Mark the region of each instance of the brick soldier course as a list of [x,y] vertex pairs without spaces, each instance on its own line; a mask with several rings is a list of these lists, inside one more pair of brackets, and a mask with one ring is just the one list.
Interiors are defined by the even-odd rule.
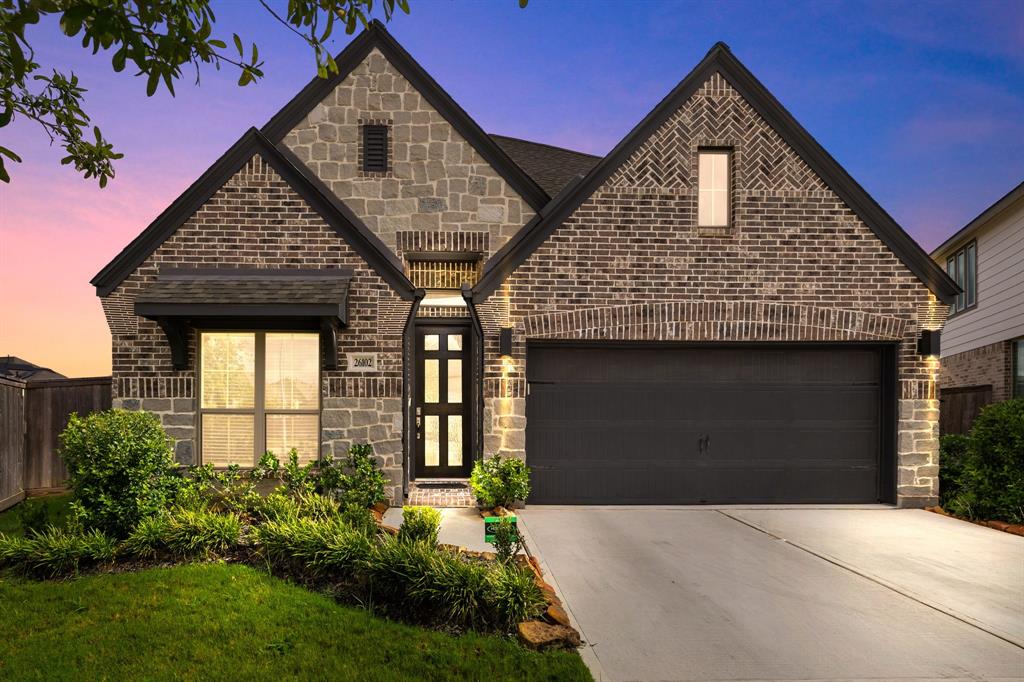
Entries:
[[[584,155],[575,155],[573,172],[592,164],[592,170],[553,199],[441,92],[377,23],[338,56],[341,73],[329,82],[312,83],[256,135],[271,148],[255,154],[179,221],[147,229],[169,233],[163,241],[140,239],[94,279],[112,332],[115,405],[156,411],[175,440],[178,459],[189,464],[202,458],[194,441],[196,412],[195,331],[190,332],[188,365],[174,370],[165,335],[157,323],[134,315],[133,300],[165,267],[352,268],[347,325],[337,333],[337,369],[322,369],[321,453],[339,455],[353,442],[371,443],[391,481],[389,496],[400,505],[411,467],[411,354],[404,336],[414,305],[417,317],[475,315],[483,335],[476,390],[476,454],[526,457],[526,343],[542,339],[689,342],[884,342],[896,346],[896,502],[907,507],[933,504],[938,493],[936,361],[917,354],[917,336],[956,287],[845,174],[822,176],[835,162],[806,154],[817,145],[784,131],[761,114],[765,103],[748,100],[752,87],[725,46],[717,46],[683,84],[672,110],[656,111],[608,157],[588,164]],[[418,254],[478,254],[480,279],[468,282],[473,309],[455,312],[420,304],[409,257]],[[732,153],[731,214],[728,228],[697,228],[697,151],[728,146]],[[389,168],[384,174],[361,170],[361,124],[389,126]],[[348,352],[376,352],[379,370],[372,374],[351,372],[343,360]],[[513,328],[512,354],[499,355],[498,331]],[[352,233],[332,229],[332,210],[356,226]],[[297,168],[298,180],[274,171],[285,161]],[[332,206],[313,208],[307,197],[316,195]]]

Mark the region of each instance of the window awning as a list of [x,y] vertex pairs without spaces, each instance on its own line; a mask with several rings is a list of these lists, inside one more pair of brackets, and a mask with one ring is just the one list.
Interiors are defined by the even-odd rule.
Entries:
[[175,369],[186,369],[187,362],[188,327],[241,326],[315,327],[321,331],[321,354],[324,368],[336,368],[336,332],[347,323],[347,294],[353,273],[351,269],[218,269],[176,268],[161,270],[156,280],[137,296],[134,303],[134,314],[156,321],[167,336]]

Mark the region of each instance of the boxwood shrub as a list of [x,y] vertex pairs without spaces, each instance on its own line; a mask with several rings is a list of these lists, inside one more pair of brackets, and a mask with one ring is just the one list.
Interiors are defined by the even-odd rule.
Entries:
[[126,537],[144,518],[158,514],[168,507],[182,481],[173,458],[171,439],[166,434],[156,416],[146,412],[114,409],[109,411],[95,412],[83,417],[73,413],[60,437],[62,457],[68,468],[70,484],[74,492],[73,513],[87,529],[96,529],[118,538]]
[[947,436],[942,439],[940,457],[940,487],[943,506],[952,513],[972,519],[1005,521],[1012,523],[1024,523],[1024,398],[986,406],[975,420],[969,433],[959,437]]

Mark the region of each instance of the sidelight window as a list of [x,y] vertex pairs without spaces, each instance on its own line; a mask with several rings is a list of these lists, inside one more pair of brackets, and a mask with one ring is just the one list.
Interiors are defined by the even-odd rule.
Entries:
[[315,461],[319,450],[319,334],[304,332],[204,332],[200,334],[199,363],[200,403],[200,461],[219,467],[236,464],[246,467],[253,466],[264,451],[270,450],[283,460],[293,447],[298,451],[300,462]]

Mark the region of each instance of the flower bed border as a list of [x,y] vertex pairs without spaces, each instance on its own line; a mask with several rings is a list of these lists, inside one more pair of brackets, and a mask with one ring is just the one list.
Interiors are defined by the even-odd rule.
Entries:
[[925,510],[934,513],[1000,531],[1019,536],[1024,537],[1024,524],[1012,524],[1007,522],[995,520],[977,520],[949,513],[940,506],[935,506],[931,507],[926,507]]

